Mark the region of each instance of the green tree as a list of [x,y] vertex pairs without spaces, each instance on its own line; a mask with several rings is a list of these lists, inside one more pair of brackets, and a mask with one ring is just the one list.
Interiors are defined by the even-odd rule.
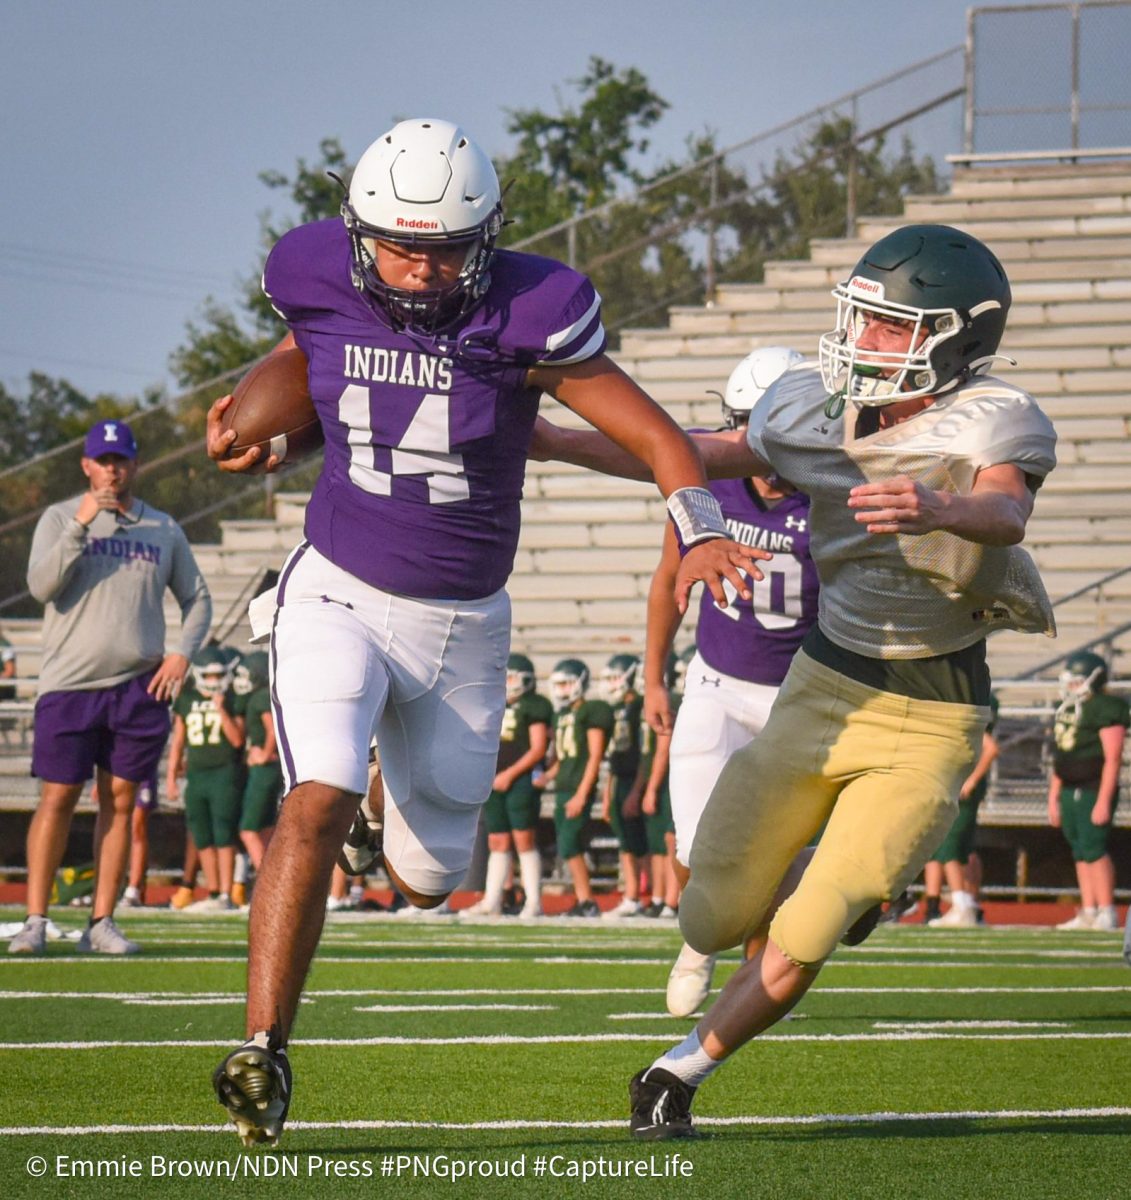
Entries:
[[650,148],[645,132],[659,121],[669,104],[653,91],[644,75],[634,68],[620,69],[598,56],[592,56],[584,74],[572,84],[581,95],[579,104],[552,115],[536,109],[510,109],[506,131],[519,139],[513,155],[496,163],[500,178],[508,184],[505,206],[510,225],[503,242],[517,240],[608,200],[619,190],[640,185],[645,178],[636,163]]
[[822,122],[791,156],[779,155],[769,181],[769,196],[776,221],[775,237],[781,257],[798,258],[806,256],[811,238],[845,237],[849,176],[854,169],[857,213],[878,215],[898,213],[909,194],[937,192],[940,185],[934,162],[929,157],[917,158],[910,140],[904,137],[899,154],[892,159],[885,154],[885,138],[877,137],[867,146],[854,145],[854,129],[848,117]]
[[[188,322],[186,342],[171,354],[170,364],[177,381],[185,388],[208,386],[226,373],[238,371],[270,350],[287,331],[261,290],[262,269],[269,249],[288,227],[337,215],[340,209],[342,188],[330,175],[344,177],[349,169],[346,153],[337,138],[326,138],[319,143],[319,157],[312,164],[300,157],[291,175],[275,170],[262,171],[258,177],[269,189],[286,193],[296,211],[283,225],[268,212],[261,215],[260,253],[255,268],[243,281],[238,312],[208,297],[203,303],[200,319]],[[198,400],[193,396],[190,406],[198,407]]]

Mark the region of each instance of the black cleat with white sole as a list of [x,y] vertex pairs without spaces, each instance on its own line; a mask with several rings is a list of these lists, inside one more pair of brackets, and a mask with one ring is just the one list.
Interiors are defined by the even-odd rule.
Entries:
[[261,1033],[230,1053],[213,1073],[213,1085],[220,1103],[226,1108],[244,1145],[249,1147],[261,1143],[277,1145],[288,1112],[292,1088],[292,1074],[286,1050],[280,1046],[274,1034]]
[[633,1136],[640,1140],[661,1140],[699,1137],[699,1133],[693,1126],[690,1108],[696,1089],[665,1069],[653,1066],[641,1071],[629,1083],[629,1094],[631,1109],[630,1128]]

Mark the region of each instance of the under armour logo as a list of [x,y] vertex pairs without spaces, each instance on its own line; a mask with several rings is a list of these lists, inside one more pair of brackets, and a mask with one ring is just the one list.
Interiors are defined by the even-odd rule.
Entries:
[[796,528],[799,532],[804,532],[807,526],[807,520],[804,518],[795,518],[792,516],[787,516],[785,523],[786,529],[792,529]]
[[718,677],[710,677],[703,675],[700,680],[701,684],[713,686],[717,688],[721,685],[721,679]]

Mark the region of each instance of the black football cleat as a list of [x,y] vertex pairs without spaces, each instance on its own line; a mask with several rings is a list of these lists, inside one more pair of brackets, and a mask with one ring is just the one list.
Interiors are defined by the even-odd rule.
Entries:
[[690,1108],[696,1089],[667,1070],[653,1066],[641,1071],[629,1083],[629,1095],[631,1110],[630,1127],[633,1137],[639,1140],[662,1140],[699,1137],[699,1133],[693,1126]]
[[867,910],[845,931],[840,940],[842,945],[851,946],[857,946],[867,939],[875,929],[883,915],[882,903],[877,903]]
[[285,1048],[280,1047],[274,1034],[260,1033],[230,1053],[213,1073],[213,1084],[219,1101],[226,1109],[244,1146],[266,1143],[273,1146],[278,1143],[289,1108],[292,1086],[292,1073]]

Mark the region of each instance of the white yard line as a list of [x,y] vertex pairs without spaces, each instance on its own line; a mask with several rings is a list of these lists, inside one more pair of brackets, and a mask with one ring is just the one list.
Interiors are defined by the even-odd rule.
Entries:
[[384,1005],[354,1006],[353,1011],[368,1013],[411,1013],[482,1012],[492,1011],[511,1012],[544,1012],[559,1011],[557,1005],[510,1004],[484,1003],[486,1004],[454,1004]]
[[[1131,1116],[1131,1107],[1095,1107],[1089,1108],[946,1111],[936,1112],[908,1112],[832,1113],[774,1116],[748,1115],[729,1117],[696,1116],[696,1124],[711,1127],[774,1127],[835,1125],[887,1124],[909,1122],[938,1122],[1101,1119]],[[628,1123],[622,1119],[584,1121],[503,1119],[468,1122],[437,1122],[381,1120],[298,1121],[288,1122],[287,1132],[349,1130],[361,1131],[407,1130],[475,1131],[624,1129]],[[231,1126],[224,1124],[136,1124],[0,1126],[0,1136],[103,1136],[170,1133],[232,1134]]]
[[[506,1045],[585,1044],[654,1041],[671,1036],[667,1034],[599,1033],[593,1034],[531,1035],[498,1034],[439,1037],[379,1036],[355,1038],[306,1038],[293,1040],[292,1047],[431,1046],[472,1045],[489,1046]],[[815,1034],[763,1034],[758,1039],[759,1044],[782,1042],[817,1042],[826,1043],[927,1041],[932,1040],[992,1041],[1056,1040],[1131,1040],[1131,1031],[1083,1032],[1071,1031],[1050,1033],[1034,1032],[976,1033],[915,1029],[889,1033]],[[163,1039],[159,1040],[110,1040],[19,1042],[0,1042],[0,1051],[82,1050],[228,1047],[232,1039]]]
[[[658,984],[652,987],[566,988],[440,988],[406,989],[395,988],[313,989],[304,992],[304,999],[370,997],[412,997],[571,996],[659,996],[664,989]],[[103,1000],[128,1003],[234,1003],[246,1000],[245,992],[200,993],[188,991],[100,991],[0,990],[0,1000]],[[1018,986],[962,988],[961,995],[978,994],[1010,995],[1015,994],[1131,994],[1131,986]],[[829,987],[818,985],[808,993],[810,998],[823,995],[959,995],[953,987]]]

